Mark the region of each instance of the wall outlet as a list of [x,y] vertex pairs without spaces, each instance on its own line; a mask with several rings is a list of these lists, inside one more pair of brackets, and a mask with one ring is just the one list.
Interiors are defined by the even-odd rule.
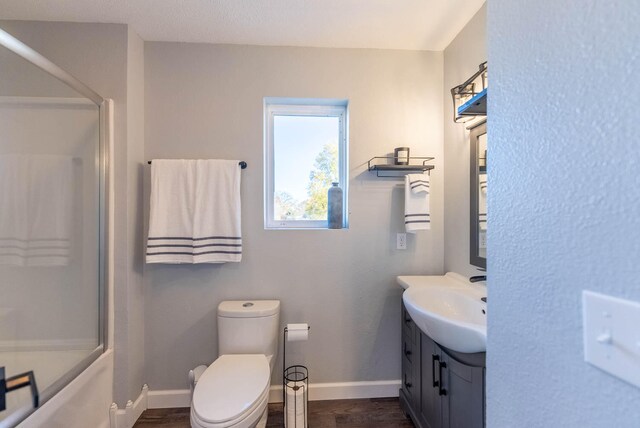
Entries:
[[407,247],[407,237],[406,233],[397,233],[397,249],[400,250],[405,250]]

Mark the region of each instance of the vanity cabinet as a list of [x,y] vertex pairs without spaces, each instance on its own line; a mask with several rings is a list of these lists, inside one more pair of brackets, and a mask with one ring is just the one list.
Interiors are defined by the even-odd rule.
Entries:
[[399,394],[401,407],[418,428],[481,428],[485,426],[485,353],[467,354],[455,352],[440,346],[420,330],[411,319],[403,304],[402,309],[402,384]]

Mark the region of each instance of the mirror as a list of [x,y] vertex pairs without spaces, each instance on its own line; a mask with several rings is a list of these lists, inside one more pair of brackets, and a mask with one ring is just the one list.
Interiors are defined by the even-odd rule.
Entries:
[[471,151],[470,174],[470,263],[475,266],[486,269],[487,202],[487,141],[486,122],[482,122],[471,129],[470,136]]

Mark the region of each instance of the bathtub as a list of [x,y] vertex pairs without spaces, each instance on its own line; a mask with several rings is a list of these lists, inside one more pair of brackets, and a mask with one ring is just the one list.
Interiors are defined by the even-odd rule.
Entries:
[[[99,357],[56,394],[17,426],[21,428],[88,428],[109,428],[109,409],[113,399],[113,350],[109,349]],[[26,366],[24,370],[34,369],[40,392],[50,385],[61,371],[79,367],[87,360],[87,351],[68,350],[64,351],[39,351],[17,352],[13,355],[0,355],[4,361],[13,358]],[[29,399],[30,391],[26,388],[7,395],[7,405],[15,407]],[[0,427],[11,426],[19,415],[15,414],[0,421]],[[100,352],[100,348],[93,352]],[[30,368],[26,367],[30,363]]]

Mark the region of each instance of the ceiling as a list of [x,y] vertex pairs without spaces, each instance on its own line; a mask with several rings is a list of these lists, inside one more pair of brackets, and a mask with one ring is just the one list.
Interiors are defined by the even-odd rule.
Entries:
[[143,39],[149,41],[167,41],[286,46],[428,50],[443,50],[483,4],[485,0],[57,0],[53,1],[33,0],[0,0],[0,19],[114,23],[128,23]]

